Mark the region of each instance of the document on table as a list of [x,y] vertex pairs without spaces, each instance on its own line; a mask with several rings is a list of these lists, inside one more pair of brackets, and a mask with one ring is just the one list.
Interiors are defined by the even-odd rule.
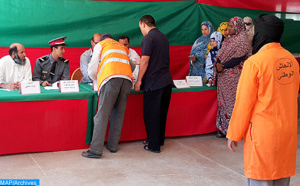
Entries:
[[49,86],[43,87],[47,90],[53,90],[58,89],[58,82],[53,83],[51,86]]
[[191,87],[187,84],[186,80],[173,80],[174,84],[176,87],[176,88],[180,89],[181,88],[189,88]]

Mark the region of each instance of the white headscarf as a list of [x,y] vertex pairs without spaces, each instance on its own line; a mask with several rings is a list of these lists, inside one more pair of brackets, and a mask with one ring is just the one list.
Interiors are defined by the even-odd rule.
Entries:
[[210,39],[214,39],[218,44],[217,48],[220,49],[222,38],[222,33],[217,31],[216,31],[212,33],[210,37]]
[[247,35],[250,42],[252,42],[254,34],[254,27],[253,23],[252,18],[247,16],[248,17],[244,17],[244,20],[243,18],[245,25],[246,29],[245,31]]

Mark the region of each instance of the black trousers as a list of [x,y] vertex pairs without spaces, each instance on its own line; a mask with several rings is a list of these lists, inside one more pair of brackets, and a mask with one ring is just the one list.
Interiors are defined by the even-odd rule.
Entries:
[[165,132],[167,116],[168,111],[172,92],[172,85],[171,85],[166,86],[166,87],[153,91],[144,92],[143,99],[143,116],[146,130],[147,136],[149,143],[148,148],[154,150],[160,150],[160,146],[164,144],[165,136]]

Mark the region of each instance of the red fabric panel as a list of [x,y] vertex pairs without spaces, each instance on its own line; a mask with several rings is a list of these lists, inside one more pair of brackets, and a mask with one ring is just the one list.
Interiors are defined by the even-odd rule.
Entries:
[[[139,2],[149,2],[154,1],[152,2],[163,1],[182,1],[180,0],[108,0],[111,1],[124,1]],[[92,0],[95,1],[106,1],[104,0]]]
[[85,144],[87,126],[88,108],[88,99],[80,99],[78,100],[63,100],[41,101],[15,102],[1,102],[0,115],[0,129],[1,133],[0,138],[0,154],[5,154],[29,152],[52,151],[78,149],[86,148],[89,146]]
[[[171,59],[170,69],[173,79],[183,79],[187,75],[189,70],[189,66],[188,57],[192,46],[186,45],[188,46],[170,46],[170,61]],[[80,57],[83,52],[89,48],[66,48],[65,51],[64,58],[68,59],[70,60],[69,65],[70,63],[70,78],[75,69],[79,68],[80,66]],[[31,63],[32,73],[34,68],[35,63],[38,58],[51,53],[50,47],[48,48],[44,48],[26,47],[25,45],[25,52]],[[8,55],[8,47],[0,47],[0,57],[2,57],[6,55]],[[139,55],[141,55],[141,47],[131,47],[135,50],[136,50]]]
[[[192,92],[172,93],[172,95],[168,114],[166,130],[166,136],[168,137],[181,136],[194,135],[214,132],[217,131],[216,125],[217,105],[217,94],[216,90],[210,90],[208,91]],[[143,119],[143,94],[130,94],[128,98],[126,110],[125,114],[121,137],[120,141],[127,141],[145,139],[147,138]],[[106,138],[107,141],[107,135]]]
[[298,0],[274,0],[270,1],[254,0],[247,1],[235,0],[226,1],[222,0],[213,0],[215,1],[209,0],[197,0],[197,4],[198,3],[210,5],[224,7],[240,8],[245,9],[263,10],[270,11],[286,12],[295,13],[300,13],[300,1]]

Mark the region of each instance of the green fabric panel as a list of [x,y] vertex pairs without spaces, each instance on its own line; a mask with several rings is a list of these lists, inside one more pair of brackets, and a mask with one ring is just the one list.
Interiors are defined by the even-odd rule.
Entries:
[[236,16],[242,17],[248,16],[252,18],[253,20],[261,14],[271,14],[276,16],[283,20],[285,24],[285,29],[281,41],[282,46],[288,50],[293,53],[300,53],[300,42],[299,37],[300,23],[300,14],[288,13],[275,12],[267,11],[256,10],[244,9],[232,8],[212,6],[210,5],[199,4],[200,14],[200,22],[209,20],[213,24],[215,29],[217,29],[220,23],[226,21],[228,22],[230,18]]
[[169,38],[170,46],[191,45],[201,34],[200,25],[202,21],[211,21],[216,29],[221,22],[227,21],[232,17],[237,15],[241,17],[248,16],[254,18],[262,13],[275,14],[280,17],[285,21],[285,32],[282,39],[283,46],[293,53],[300,53],[300,40],[296,40],[300,26],[300,14],[285,13],[222,7],[207,5],[196,3],[196,0],[173,1],[149,2],[102,1],[64,0],[47,0],[43,1],[39,0],[0,0],[1,5],[0,8],[1,13],[0,22],[0,46],[8,46],[14,42],[19,42],[25,45],[25,47],[49,47],[48,41],[61,36],[67,36],[66,43],[71,47],[90,47],[90,40],[92,35],[97,32],[101,33],[108,32],[112,34],[115,40],[120,35],[125,34],[129,36],[131,40],[131,46],[141,46],[141,42],[143,37],[138,26],[139,19],[146,14],[151,14],[156,20],[157,27]]
[[[87,128],[86,139],[85,144],[87,144],[87,145],[91,143],[92,139],[94,124],[94,116],[96,115],[98,102],[98,93],[93,90],[92,91],[92,86],[86,83],[79,83],[79,86],[80,88],[92,93],[93,94],[93,98],[92,99],[90,103],[89,101],[89,114]],[[91,106],[90,104],[91,102]]]
[[195,0],[160,2],[139,2],[97,1],[63,0],[47,0],[43,1],[39,0],[0,0],[1,4],[0,9],[1,14],[0,21],[0,46],[8,46],[14,42],[19,42],[23,44],[27,47],[49,47],[48,41],[61,36],[67,36],[66,43],[71,47],[90,47],[90,39],[95,32],[103,33],[107,32],[112,34],[115,40],[121,35],[125,34],[129,36],[131,40],[131,46],[140,46],[143,37],[138,26],[139,20],[144,14],[151,14],[156,20],[157,27],[169,38],[171,45],[190,45],[198,35],[200,30],[197,24],[199,16],[198,12],[199,8]]
[[79,86],[79,88],[80,92],[74,93],[62,93],[58,91],[58,89],[53,90],[49,90],[43,89],[45,88],[41,86],[41,94],[34,94],[24,95],[20,94],[18,90],[10,91],[8,91],[0,89],[0,102],[10,102],[29,101],[35,101],[54,100],[74,99],[87,99],[92,100],[94,95],[94,93],[83,88]]
[[[195,87],[179,89],[175,88],[172,88],[172,92],[174,93],[187,92],[193,92],[202,91],[211,90],[215,90],[218,88],[216,87],[208,87],[205,85],[202,86],[204,87]],[[80,87],[87,89],[85,90],[89,90],[93,91],[92,89],[92,85],[83,83],[80,83]],[[131,94],[143,94],[143,92],[141,91],[135,91],[133,88],[130,93]]]

